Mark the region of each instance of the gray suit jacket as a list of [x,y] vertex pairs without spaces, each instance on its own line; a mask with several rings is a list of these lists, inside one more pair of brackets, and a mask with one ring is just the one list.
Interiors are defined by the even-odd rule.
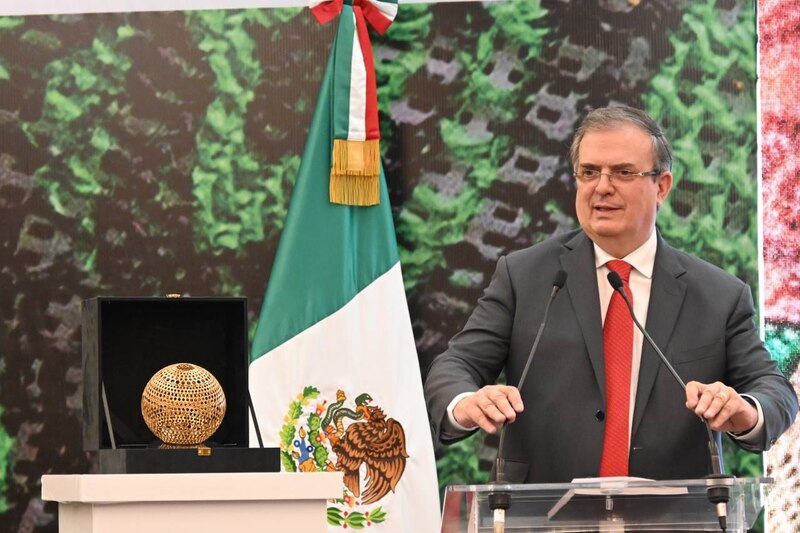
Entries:
[[[518,383],[546,305],[557,270],[567,271],[567,283],[552,305],[550,317],[521,394],[526,408],[506,431],[506,478],[512,482],[565,482],[577,477],[597,477],[604,431],[605,389],[602,325],[592,242],[581,230],[553,238],[500,259],[491,282],[463,330],[452,339],[447,351],[436,359],[429,370],[425,390],[434,435],[447,444],[465,436],[448,429],[446,407],[456,395],[493,383],[504,367],[509,385]],[[752,297],[748,285],[710,264],[672,248],[659,235],[646,328],[686,383],[694,379],[703,383],[722,382],[756,398],[763,408],[765,423],[764,440],[752,450],[766,450],[792,422],[798,410],[797,396],[762,344],[754,323]],[[696,478],[711,473],[705,426],[685,406],[685,395],[649,345],[644,343],[632,426],[629,475],[658,479]]]

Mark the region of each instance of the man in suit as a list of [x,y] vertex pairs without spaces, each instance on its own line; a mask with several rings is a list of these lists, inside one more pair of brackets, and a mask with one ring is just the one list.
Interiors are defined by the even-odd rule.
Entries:
[[[706,430],[698,417],[708,420],[719,441],[721,431],[729,432],[743,448],[754,451],[766,450],[792,422],[798,410],[796,394],[762,344],[755,325],[752,297],[748,285],[718,268],[669,246],[655,229],[656,215],[673,185],[671,147],[659,128],[645,113],[625,106],[593,110],[578,128],[570,152],[577,183],[576,210],[581,229],[560,235],[500,259],[490,284],[463,330],[452,339],[447,351],[433,362],[424,387],[434,434],[444,443],[454,442],[481,428],[492,434],[507,421],[505,476],[509,482],[561,482],[602,475],[627,475],[658,479],[698,478],[711,473]],[[636,314],[687,384],[684,393],[632,322],[623,301],[605,279],[610,269],[620,272]],[[493,383],[504,368],[508,384],[518,384],[559,270],[567,272],[567,282],[552,304],[549,321],[522,389]]]

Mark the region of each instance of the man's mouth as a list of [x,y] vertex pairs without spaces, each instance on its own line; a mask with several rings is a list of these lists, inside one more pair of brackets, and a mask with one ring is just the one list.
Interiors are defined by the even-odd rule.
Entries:
[[594,210],[601,212],[610,212],[615,211],[619,209],[618,207],[603,205],[596,205],[595,207],[594,205]]

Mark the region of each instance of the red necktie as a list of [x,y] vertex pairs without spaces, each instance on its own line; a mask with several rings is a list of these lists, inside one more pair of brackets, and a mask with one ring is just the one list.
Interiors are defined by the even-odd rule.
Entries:
[[[607,311],[604,326],[604,349],[606,396],[606,424],[600,468],[600,476],[628,476],[630,388],[633,340],[633,320],[621,295],[616,290],[612,296]],[[633,305],[633,297],[628,284],[632,265],[620,260],[611,260],[606,265],[610,270],[616,272],[622,279],[625,291]]]

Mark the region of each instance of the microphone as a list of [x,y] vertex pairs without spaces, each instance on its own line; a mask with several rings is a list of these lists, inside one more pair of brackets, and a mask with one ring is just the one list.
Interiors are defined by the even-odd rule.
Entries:
[[[631,303],[625,291],[623,282],[618,273],[612,271],[606,276],[613,289],[621,295],[626,304],[634,323],[641,332],[648,343],[658,355],[664,365],[672,375],[681,388],[685,392],[687,386],[652,338],[638,320]],[[727,503],[729,499],[729,487],[723,484],[719,484],[712,481],[707,490],[708,500],[715,505],[720,527],[723,532],[727,530]],[[713,480],[725,479],[731,477],[722,473],[722,461],[720,452],[709,423],[706,419],[699,417],[705,426],[708,438],[712,472],[706,479]]]
[[[517,387],[521,391],[539,343],[548,320],[551,305],[557,293],[565,284],[568,275],[564,270],[559,270],[553,280],[553,285],[540,326],[538,330],[519,381]],[[506,492],[491,492],[488,498],[489,509],[493,511],[493,521],[494,533],[503,533],[505,529],[505,512],[510,506],[510,494]],[[495,477],[491,484],[501,484],[505,482],[503,450],[508,422],[504,421],[501,429],[495,466]]]

